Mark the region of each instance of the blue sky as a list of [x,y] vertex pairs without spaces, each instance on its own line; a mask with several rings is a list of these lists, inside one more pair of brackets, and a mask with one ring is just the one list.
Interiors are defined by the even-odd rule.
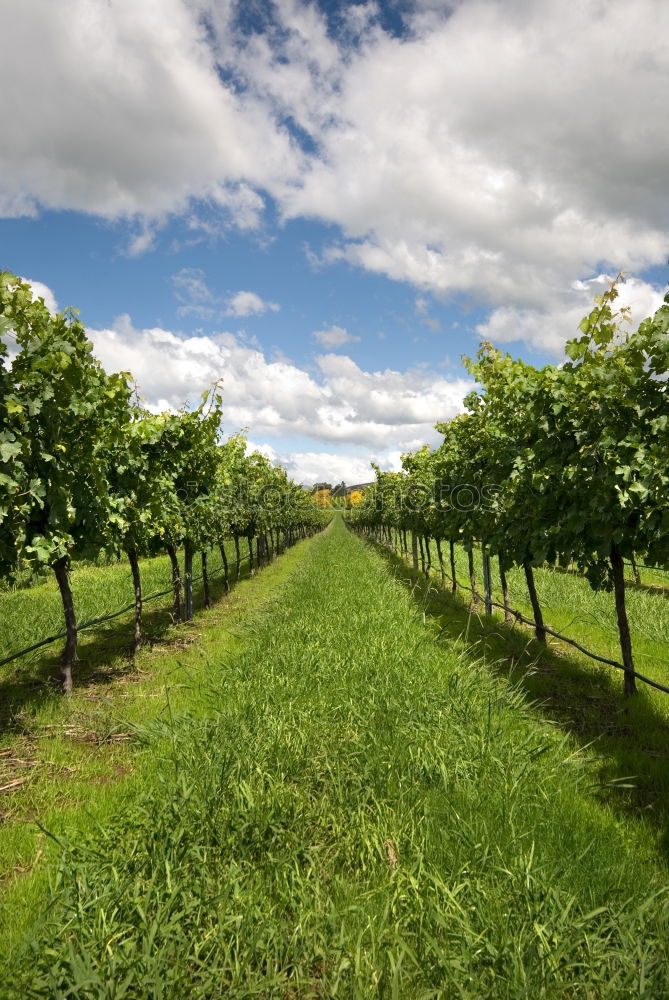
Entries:
[[106,368],[131,368],[150,407],[177,406],[223,376],[227,432],[247,427],[250,439],[302,481],[367,479],[370,457],[396,468],[402,451],[439,440],[431,425],[457,413],[470,381],[459,360],[484,337],[536,364],[556,362],[605,277],[621,268],[631,275],[620,296],[639,320],[659,305],[667,275],[669,200],[666,184],[669,144],[664,98],[669,84],[669,8],[659,0],[588,2],[566,8],[555,0],[476,0],[338,3],[312,0],[85,0],[26,0],[7,17],[0,44],[4,100],[0,115],[0,266],[31,280],[53,308],[78,307]]
[[[408,284],[367,273],[342,261],[324,265],[313,261],[332,237],[332,227],[299,219],[277,227],[263,240],[231,231],[215,241],[186,246],[183,227],[177,220],[160,231],[151,252],[129,257],[126,250],[131,237],[126,226],[111,224],[77,213],[46,212],[35,219],[0,220],[0,245],[11,248],[13,270],[33,277],[55,290],[60,308],[71,305],[79,309],[86,324],[100,329],[111,325],[121,311],[130,314],[138,327],[160,326],[191,335],[218,326],[255,335],[267,351],[281,351],[300,364],[307,364],[323,349],[311,334],[337,325],[359,340],[347,343],[347,352],[361,365],[420,366],[460,368],[459,354],[475,349],[478,338],[475,327],[488,312],[470,301],[444,303]],[[234,317],[226,315],[226,300],[246,287],[281,308],[254,315]],[[213,297],[200,303],[189,296],[183,278],[184,272],[196,272]],[[187,311],[198,304],[217,313],[214,317]]]

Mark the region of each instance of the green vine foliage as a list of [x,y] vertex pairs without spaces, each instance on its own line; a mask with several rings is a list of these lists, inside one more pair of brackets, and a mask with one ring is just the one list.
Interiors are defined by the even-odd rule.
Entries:
[[[634,333],[627,328],[627,310],[615,310],[620,275],[596,301],[594,309],[580,324],[580,336],[568,343],[566,363],[537,369],[482,343],[475,359],[464,361],[479,387],[465,399],[465,412],[448,422],[435,424],[444,440],[434,452],[424,448],[403,458],[403,475],[396,481],[376,469],[376,485],[352,514],[351,523],[363,526],[386,525],[468,545],[479,541],[488,553],[499,555],[502,567],[576,563],[593,587],[614,589],[628,693],[634,688],[631,644],[624,606],[622,559],[640,553],[653,565],[669,564],[669,294],[655,315],[644,320]],[[405,501],[414,488],[430,497],[419,510]]]
[[42,300],[33,301],[31,287],[5,272],[0,277],[0,309],[4,330],[13,333],[18,351],[4,377],[12,382],[5,401],[5,424],[2,429],[3,449],[2,505],[13,533],[12,555],[4,559],[2,569],[9,572],[19,559],[51,565],[83,545],[104,545],[115,510],[107,478],[109,449],[118,446],[129,414],[131,392],[127,375],[107,375],[94,357],[83,326],[73,312],[52,316]]
[[[306,493],[260,455],[246,456],[246,440],[240,435],[224,443],[219,439],[223,405],[219,383],[206,393],[197,407],[155,416],[133,401],[133,384],[129,373],[108,375],[95,358],[84,327],[74,311],[52,315],[42,299],[34,300],[32,287],[7,271],[0,274],[0,573],[7,578],[26,567],[51,566],[55,571],[63,601],[67,638],[62,660],[65,689],[70,691],[77,644],[77,622],[69,580],[70,558],[89,549],[126,552],[131,562],[135,591],[135,642],[140,642],[141,598],[138,557],[165,547],[171,556],[175,597],[175,620],[179,620],[181,583],[176,551],[183,544],[185,555],[185,598],[192,603],[192,555],[241,532],[250,537],[273,528],[306,532],[322,525],[323,516]],[[270,487],[278,497],[271,505],[265,502]]]
[[183,532],[183,523],[171,466],[166,461],[161,444],[171,417],[165,414],[155,415],[136,405],[122,431],[122,435],[109,450],[108,476],[114,509],[110,519],[110,531],[107,543],[110,548],[135,551],[141,555],[147,555],[167,539],[180,537]]

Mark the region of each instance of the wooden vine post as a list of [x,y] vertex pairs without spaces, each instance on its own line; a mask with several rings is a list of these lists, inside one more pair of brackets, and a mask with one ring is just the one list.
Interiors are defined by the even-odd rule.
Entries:
[[417,572],[419,567],[418,547],[418,543],[417,536],[416,532],[412,530],[411,533],[412,562],[413,569]]
[[492,594],[491,571],[490,556],[484,550],[482,558],[482,569],[484,593],[484,601],[485,615],[488,617],[492,616],[493,607],[492,604]]
[[623,664],[625,669],[624,678],[624,696],[631,696],[637,692],[632,649],[632,643],[626,609],[625,596],[624,562],[616,542],[611,543],[611,561],[616,613]]
[[184,546],[184,621],[191,621],[193,617],[193,546],[190,540],[186,539]]

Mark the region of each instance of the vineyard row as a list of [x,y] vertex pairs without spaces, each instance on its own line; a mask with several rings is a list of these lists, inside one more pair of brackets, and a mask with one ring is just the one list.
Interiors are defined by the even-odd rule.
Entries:
[[[107,374],[95,357],[84,327],[73,310],[52,316],[41,298],[34,301],[31,287],[7,271],[0,274],[0,576],[9,580],[28,569],[51,568],[58,582],[65,622],[65,645],[61,661],[64,689],[71,692],[73,667],[77,654],[77,619],[69,577],[72,559],[102,550],[127,556],[132,571],[135,609],[134,649],[142,642],[142,588],[139,558],[165,551],[172,566],[173,614],[175,622],[193,617],[192,589],[194,556],[200,552],[205,600],[208,604],[207,551],[220,546],[227,588],[229,577],[224,541],[234,541],[237,571],[240,563],[240,538],[248,539],[250,560],[262,564],[296,540],[315,532],[330,517],[314,505],[309,494],[259,453],[246,454],[246,439],[240,435],[221,441],[222,400],[219,382],[203,396],[198,406],[155,415],[141,405],[130,373]],[[176,552],[183,548],[183,573]]]
[[[441,560],[441,542],[450,542],[452,570],[454,543],[462,543],[469,554],[471,585],[475,591],[472,548],[479,544],[485,556],[498,556],[504,606],[508,609],[507,570],[516,565],[524,570],[539,642],[546,643],[546,629],[534,579],[534,568],[545,565],[575,566],[595,589],[613,590],[626,696],[636,692],[636,676],[625,598],[624,559],[665,568],[669,563],[669,293],[655,315],[644,320],[635,332],[626,331],[626,310],[614,311],[620,276],[596,302],[595,307],[579,326],[582,335],[567,344],[568,362],[537,369],[483,343],[474,361],[464,360],[478,387],[465,398],[465,413],[436,426],[444,440],[435,450],[426,447],[404,456],[402,472],[383,472],[376,466],[376,480],[350,515],[350,524],[361,529],[404,532],[411,531],[416,537],[435,539]],[[465,493],[486,500],[479,503],[451,502]]]

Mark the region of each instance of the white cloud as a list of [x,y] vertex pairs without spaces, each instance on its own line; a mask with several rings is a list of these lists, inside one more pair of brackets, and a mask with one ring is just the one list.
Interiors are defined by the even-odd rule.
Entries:
[[243,337],[224,332],[209,336],[180,337],[162,328],[136,330],[128,316],[119,317],[112,329],[89,331],[97,356],[108,371],[131,370],[138,382],[140,391],[153,409],[177,408],[187,399],[195,400],[210,385],[222,376],[225,426],[230,432],[245,427],[254,435],[277,439],[305,438],[340,447],[355,446],[371,454],[412,449],[439,439],[432,425],[458,413],[471,383],[463,378],[449,378],[425,371],[365,371],[344,355],[328,354],[317,357],[317,374],[312,374],[285,360],[268,360],[263,352]]
[[329,326],[329,328],[313,332],[311,336],[325,347],[329,349],[342,346],[347,343],[359,341],[361,338],[350,334],[346,329],[336,325]]
[[126,256],[131,257],[138,257],[152,249],[155,243],[157,226],[145,219],[141,219],[140,224],[139,231],[130,237],[125,252]]
[[[544,308],[536,309],[505,306],[494,310],[486,322],[475,327],[481,337],[494,343],[524,342],[531,347],[551,354],[558,358],[563,357],[565,342],[581,335],[578,326],[581,321],[594,307],[593,296],[602,294],[611,282],[611,276],[603,274],[587,280],[574,282],[571,288],[553,296]],[[614,305],[614,310],[626,306],[630,308],[630,324],[623,323],[623,329],[635,329],[644,318],[653,314],[663,302],[663,291],[640,279],[630,278],[618,286],[619,295]]]
[[[249,442],[248,451],[259,451],[275,464],[279,464],[286,469],[290,478],[310,488],[317,482],[329,482],[333,485],[343,481],[349,485],[374,481],[374,474],[369,460],[358,455],[318,451],[305,452],[278,450],[266,443],[259,445]],[[398,471],[401,467],[400,452],[390,451],[374,456],[374,460],[385,471]]]
[[224,309],[220,308],[221,301],[209,288],[204,271],[198,268],[184,267],[171,278],[177,300],[182,304],[177,308],[180,315],[194,314],[203,319],[221,318],[225,316],[245,317],[255,315],[261,315],[268,311],[279,311],[280,307],[277,303],[263,300],[257,293],[249,291],[238,291],[226,300]]
[[34,300],[43,299],[45,305],[52,314],[58,313],[59,309],[55,295],[51,288],[41,282],[28,278],[19,279],[31,286]]
[[207,285],[204,271],[198,268],[185,267],[171,277],[177,298],[184,303],[199,303],[210,302],[214,300],[213,294]]
[[[260,226],[267,194],[275,200],[283,218],[312,217],[339,226],[341,234],[321,260],[344,260],[441,296],[461,291],[508,310],[538,310],[576,278],[619,267],[635,270],[665,261],[669,247],[669,132],[662,126],[669,83],[669,5],[662,0],[588,0],[574,5],[558,0],[472,0],[450,3],[422,0],[408,8],[406,37],[392,37],[381,30],[375,3],[351,7],[340,42],[333,39],[315,2],[279,0],[267,7],[268,29],[244,34],[235,28],[235,0],[62,0],[57,4],[35,0],[14,5],[0,36],[0,65],[6,92],[19,96],[0,105],[0,212],[34,214],[38,207],[81,210],[110,218],[137,218],[139,225],[128,252],[146,252],[167,215],[181,212],[196,234],[218,233],[231,221],[245,231]],[[302,145],[292,138],[287,121],[310,139]]]
[[226,315],[240,317],[244,317],[252,315],[261,315],[268,311],[279,311],[280,307],[277,303],[263,300],[258,294],[248,291],[239,291],[227,300],[227,306]]
[[227,209],[243,229],[257,223],[260,198],[257,191],[277,177],[288,179],[297,176],[301,155],[286,133],[274,120],[271,109],[248,94],[240,94],[222,84],[197,4],[178,0],[115,0],[114,4],[84,0],[60,0],[58,5],[39,0],[15,5],[0,34],[0,64],[5,85],[21,104],[20,116],[7,100],[0,109],[3,143],[0,155],[0,197],[14,215],[22,208],[33,212],[35,201],[46,208],[79,210],[113,218],[141,215],[159,220],[166,212],[185,212],[190,198],[206,199]]
[[322,136],[324,155],[286,200],[288,215],[317,214],[341,225],[348,240],[332,248],[331,255],[441,294],[464,289],[500,304],[538,304],[548,290],[591,270],[600,259],[629,267],[663,259],[669,242],[666,234],[669,203],[663,181],[669,159],[669,140],[656,134],[661,98],[669,82],[665,37],[669,29],[669,11],[665,5],[647,0],[638,8],[612,0],[603,19],[599,3],[566,6],[553,0],[539,4],[472,1],[409,41],[383,37],[366,47],[342,74],[336,121]]
[[249,455],[257,452],[261,454],[274,464],[280,464],[277,451],[268,443],[259,444],[248,438],[246,444],[246,454]]
[[[234,183],[228,182],[223,184],[214,184],[211,191],[210,200],[219,211],[219,220],[218,231],[225,229],[226,218],[231,218],[234,222],[235,226],[242,231],[250,231],[260,227],[265,204],[263,198],[246,183]],[[207,228],[207,222],[200,220],[199,225],[195,217],[191,217],[191,228]],[[207,214],[211,220],[211,210]]]
[[294,23],[294,3],[280,3],[285,33],[281,41],[256,40],[237,55],[253,91],[291,116],[310,134],[318,150],[298,182],[273,189],[287,217],[315,217],[340,226],[344,234],[319,260],[345,261],[443,296],[462,290],[500,306],[539,308],[548,294],[606,263],[635,270],[664,260],[669,246],[669,198],[664,180],[669,166],[669,138],[657,125],[663,118],[663,97],[669,86],[669,7],[660,0],[643,0],[632,6],[622,0],[566,5],[560,1],[472,0],[467,3],[419,3],[407,38],[389,37],[371,22],[357,50],[333,53],[313,12],[308,28]]
[[208,287],[204,271],[198,268],[185,267],[172,276],[171,280],[177,300],[181,303],[177,310],[180,315],[194,314],[203,319],[213,319],[221,311],[215,307],[216,298]]
[[[318,482],[328,482],[334,485],[344,480],[348,485],[373,481],[375,477],[369,461],[358,456],[322,451],[318,452],[289,452],[279,455],[279,462],[287,471],[290,478],[309,487]],[[384,468],[388,463],[382,458]]]

